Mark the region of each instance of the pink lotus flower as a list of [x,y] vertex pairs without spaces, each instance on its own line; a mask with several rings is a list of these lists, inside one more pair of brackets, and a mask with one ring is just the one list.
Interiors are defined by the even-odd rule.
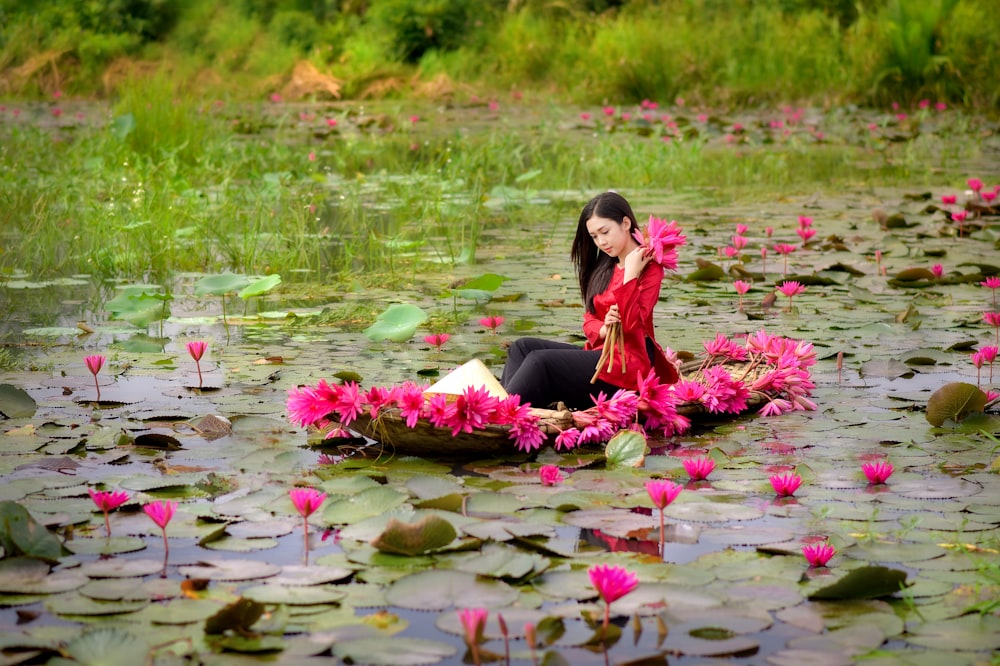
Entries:
[[313,488],[294,488],[289,491],[289,495],[298,513],[306,519],[320,507],[327,496],[326,494]]
[[738,307],[739,311],[743,311],[743,295],[749,291],[751,284],[741,280],[736,280],[733,282],[733,286],[739,297],[739,302]]
[[982,190],[983,186],[983,182],[978,178],[968,178],[967,183],[968,187],[974,192],[978,194]]
[[876,463],[866,463],[862,465],[862,470],[868,480],[870,485],[875,485],[884,484],[894,471],[893,465],[887,461],[881,461]]
[[581,112],[580,115],[580,119],[585,122],[590,120],[591,118],[591,114],[587,112]]
[[664,220],[650,215],[645,234],[637,230],[633,232],[633,236],[640,246],[646,248],[653,253],[654,260],[666,270],[677,270],[677,248],[686,244],[686,237],[681,233],[676,221],[672,220],[668,223]]
[[784,256],[784,264],[783,275],[787,273],[787,269],[788,255],[796,250],[796,246],[788,244],[775,244],[774,247],[775,251]]
[[715,463],[713,459],[707,456],[703,456],[696,458],[688,458],[683,461],[683,465],[691,480],[696,481],[706,480],[715,467]]
[[944,267],[940,264],[935,264],[931,267],[931,271],[935,278],[941,278],[944,273]]
[[650,480],[645,483],[646,490],[651,500],[661,511],[674,501],[683,489],[681,485],[668,480]]
[[819,542],[809,544],[803,547],[802,552],[811,567],[824,567],[835,553],[834,547],[827,542]]
[[988,324],[994,327],[996,331],[996,344],[1000,347],[1000,312],[994,312],[988,311],[983,313],[983,321]]
[[298,512],[303,518],[304,550],[303,562],[308,563],[309,542],[308,537],[309,528],[308,517],[318,509],[326,498],[327,494],[312,488],[293,488],[288,492],[293,504]]
[[941,200],[944,205],[952,205],[956,204],[957,200],[957,195],[942,195]]
[[498,328],[503,324],[505,320],[503,316],[489,316],[480,319],[479,323],[496,334]]
[[438,333],[425,336],[423,341],[435,347],[436,347],[439,352],[442,347],[451,337],[448,333]]
[[457,612],[463,628],[465,642],[472,654],[474,664],[478,666],[481,662],[481,658],[479,652],[479,644],[482,640],[488,614],[487,608],[465,608]]
[[177,506],[177,502],[170,500],[161,500],[143,505],[143,510],[146,514],[161,530],[164,543],[164,562],[160,577],[166,577],[166,570],[169,553],[169,545],[166,530],[168,524],[174,516]]
[[997,198],[997,193],[993,191],[986,191],[981,193],[981,196],[988,205],[992,205],[992,202]]
[[795,492],[800,486],[802,482],[802,478],[798,474],[788,473],[789,474],[772,475],[769,480],[776,494],[780,497],[788,497],[793,496]]
[[542,465],[539,470],[539,475],[540,481],[543,486],[554,486],[560,484],[565,478],[558,466],[552,465]]
[[793,297],[802,293],[806,290],[806,287],[797,281],[785,281],[776,289],[783,294],[788,297],[789,301],[788,310],[790,311],[792,307],[792,299]]
[[597,564],[588,570],[590,581],[606,605],[603,627],[606,631],[610,621],[610,607],[612,603],[634,590],[638,583],[637,575],[620,566],[615,565]]
[[575,448],[578,444],[581,431],[575,428],[567,428],[558,434],[554,442],[554,446],[556,450],[569,450]]
[[804,247],[809,241],[816,233],[816,230],[811,228],[803,227],[796,230],[797,235],[799,235],[802,241]]
[[803,216],[798,216],[798,223],[800,228],[806,228],[812,226],[813,221],[811,217]]
[[98,491],[88,488],[88,492],[96,505],[103,513],[105,522],[106,534],[110,539],[111,533],[109,522],[109,512],[117,508],[130,499],[128,493],[121,491]]
[[97,376],[107,359],[102,355],[85,356],[85,364],[94,377],[96,391],[97,393],[97,402],[101,401],[99,382],[98,384]]
[[204,341],[191,341],[193,342],[188,342],[186,346],[189,353],[196,363],[199,380],[199,388],[202,388],[202,374],[200,366],[200,361],[207,349],[208,343]]

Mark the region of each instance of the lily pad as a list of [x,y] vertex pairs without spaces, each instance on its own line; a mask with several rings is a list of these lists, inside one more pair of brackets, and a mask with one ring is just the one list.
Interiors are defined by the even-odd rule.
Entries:
[[416,331],[417,327],[427,319],[427,314],[416,305],[395,303],[377,317],[375,323],[363,331],[365,335],[374,342],[389,340],[393,342],[404,342],[410,339]]
[[480,579],[473,574],[458,571],[429,570],[408,575],[392,584],[386,593],[388,603],[405,608],[419,610],[443,610],[454,605],[469,607],[485,607],[509,605],[516,602],[519,592],[501,581]]
[[899,593],[906,585],[907,572],[880,566],[870,566],[852,570],[832,584],[815,591],[807,597],[811,600],[833,600],[872,599],[890,596]]
[[99,627],[85,632],[67,643],[64,649],[66,655],[74,660],[74,664],[78,663],[87,666],[125,666],[129,664],[138,664],[147,663],[151,647],[145,640],[128,631],[115,627]]
[[400,637],[387,637],[376,640],[369,638],[339,641],[332,646],[333,654],[340,659],[356,663],[370,664],[374,666],[419,666],[433,664],[457,654],[457,648],[447,643],[418,638]]
[[451,523],[435,515],[427,515],[415,524],[405,523],[394,518],[390,519],[385,531],[372,542],[373,546],[383,552],[409,556],[416,555],[422,555],[449,545],[457,536],[457,532]]
[[226,559],[228,560],[214,560],[203,562],[197,565],[188,565],[179,567],[180,574],[190,578],[223,581],[246,581],[272,577],[280,573],[282,567],[269,563],[250,560]]
[[948,419],[958,422],[962,420],[965,416],[973,412],[981,412],[986,404],[986,394],[975,385],[963,382],[954,382],[945,385],[934,392],[928,400],[926,415],[926,420],[932,425],[941,427]]
[[37,408],[37,403],[27,392],[20,388],[9,384],[0,384],[0,415],[9,418],[29,418],[34,415]]

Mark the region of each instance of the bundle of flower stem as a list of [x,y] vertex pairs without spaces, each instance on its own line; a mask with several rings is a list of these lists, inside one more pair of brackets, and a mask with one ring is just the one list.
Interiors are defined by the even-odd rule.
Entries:
[[[620,322],[615,322],[609,326],[604,345],[602,349],[602,354],[597,364],[595,372],[590,381],[594,383],[597,379],[601,371],[602,366],[607,362],[607,371],[610,372],[613,366],[615,347],[618,346],[619,340],[622,334]],[[620,360],[620,368],[623,375],[626,371],[626,361],[624,340],[622,340],[619,348]]]

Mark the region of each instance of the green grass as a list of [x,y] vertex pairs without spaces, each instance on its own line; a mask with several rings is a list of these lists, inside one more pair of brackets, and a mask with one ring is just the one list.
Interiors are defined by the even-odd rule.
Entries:
[[[531,200],[552,198],[548,193],[571,193],[575,205],[593,191],[609,187],[674,192],[699,192],[706,202],[775,197],[822,188],[859,188],[872,183],[921,187],[944,184],[982,151],[976,139],[980,119],[956,112],[941,117],[924,110],[901,124],[888,114],[814,110],[808,120],[824,132],[822,139],[802,123],[769,130],[782,111],[701,118],[682,108],[671,109],[677,136],[654,115],[650,122],[636,121],[641,109],[618,106],[613,120],[592,109],[594,117],[585,124],[574,107],[506,107],[504,119],[483,122],[475,132],[457,132],[433,105],[399,104],[332,108],[270,104],[260,107],[207,103],[169,85],[140,79],[127,86],[107,112],[108,123],[71,123],[63,130],[50,125],[45,107],[25,110],[25,122],[0,124],[0,196],[3,200],[0,271],[42,276],[88,273],[101,279],[164,282],[181,272],[303,275],[322,281],[348,274],[373,273],[395,280],[476,260],[482,233],[553,213]],[[737,120],[746,126],[738,141],[727,140]],[[329,133],[324,117],[339,117],[338,134]],[[411,113],[425,119],[411,128]],[[473,123],[476,114],[458,117]],[[363,118],[383,119],[371,126]]]

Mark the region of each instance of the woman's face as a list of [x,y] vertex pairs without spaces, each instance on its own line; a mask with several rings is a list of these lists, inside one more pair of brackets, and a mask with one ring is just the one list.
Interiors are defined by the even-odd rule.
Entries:
[[594,215],[588,220],[586,225],[589,233],[598,248],[609,255],[621,260],[635,242],[631,235],[631,221],[626,217],[621,224],[612,219],[604,218]]

